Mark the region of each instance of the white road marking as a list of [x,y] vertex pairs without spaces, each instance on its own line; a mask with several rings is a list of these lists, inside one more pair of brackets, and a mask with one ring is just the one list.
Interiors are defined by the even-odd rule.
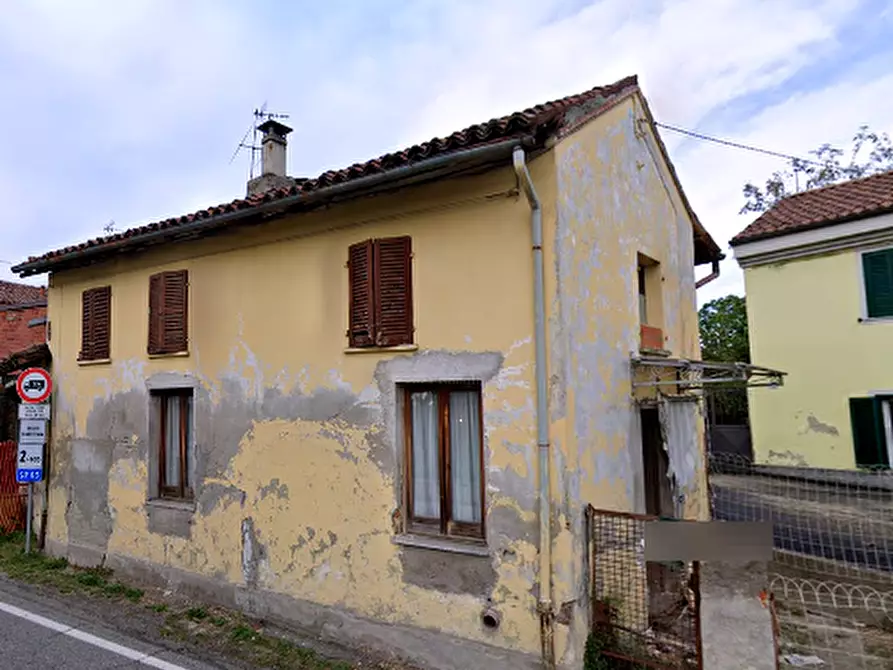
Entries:
[[161,670],[188,670],[183,667],[154,657],[134,649],[117,644],[67,625],[0,601],[0,611],[7,613],[78,640],[124,657],[144,665]]

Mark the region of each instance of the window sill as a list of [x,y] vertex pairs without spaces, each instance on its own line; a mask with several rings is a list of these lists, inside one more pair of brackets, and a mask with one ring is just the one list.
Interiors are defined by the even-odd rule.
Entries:
[[464,541],[454,538],[421,536],[416,534],[403,534],[392,537],[392,542],[396,545],[426,549],[450,553],[486,557],[490,557],[490,551],[487,545],[482,541]]
[[180,500],[165,498],[151,498],[146,501],[146,507],[161,508],[187,512],[194,512],[196,508],[195,500]]
[[170,353],[148,354],[148,357],[150,360],[167,358],[176,358],[187,357],[191,354],[188,350],[187,351],[175,352]]
[[889,317],[860,317],[858,320],[859,323],[864,325],[887,324],[893,323],[893,316]]
[[77,363],[80,367],[81,366],[106,365],[111,363],[111,358],[105,358],[103,359],[98,359],[78,360]]
[[664,349],[656,349],[644,347],[640,347],[639,352],[645,355],[665,358],[669,358],[671,355],[671,351]]
[[388,347],[349,347],[344,349],[344,354],[380,353],[393,353],[417,351],[419,347],[417,344],[407,344]]

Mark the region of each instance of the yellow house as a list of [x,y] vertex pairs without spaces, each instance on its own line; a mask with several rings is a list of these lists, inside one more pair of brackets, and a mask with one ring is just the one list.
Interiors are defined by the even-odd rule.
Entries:
[[[657,408],[638,404],[632,393],[633,361],[644,348],[650,355],[698,358],[695,265],[717,264],[721,254],[685,199],[634,76],[630,78],[459,131],[452,135],[311,179],[289,178],[285,172],[288,128],[272,120],[262,124],[264,174],[250,183],[247,198],[32,258],[15,268],[23,276],[50,272],[49,315],[56,386],[46,537],[49,550],[80,564],[103,564],[140,579],[154,580],[269,618],[301,623],[340,638],[411,654],[438,668],[580,667],[589,625],[585,567],[584,506],[644,512],[658,505],[645,473],[663,454],[675,483],[669,513],[703,518],[707,513],[701,430],[690,430],[664,451],[641,436],[660,434]],[[676,403],[660,416],[698,417],[697,403]]]
[[744,272],[752,358],[784,368],[789,375],[783,388],[751,390],[750,407],[754,456],[759,463],[849,469],[859,466],[889,466],[893,461],[893,425],[890,400],[893,396],[893,358],[875,353],[886,351],[893,337],[893,171],[789,196],[761,216],[731,241],[736,258]]

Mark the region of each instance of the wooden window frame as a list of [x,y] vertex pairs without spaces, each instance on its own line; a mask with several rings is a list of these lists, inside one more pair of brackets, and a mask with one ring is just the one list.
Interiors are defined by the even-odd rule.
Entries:
[[[878,320],[888,320],[893,319],[893,311],[882,314],[872,314],[872,292],[873,282],[869,279],[868,264],[871,258],[880,255],[886,256],[888,267],[888,273],[893,274],[893,247],[888,247],[877,249],[871,249],[860,252],[859,257],[860,262],[859,267],[863,301],[863,317],[869,321]],[[893,277],[890,277],[890,281],[893,282]]]
[[[89,361],[106,360],[110,358],[111,324],[112,317],[111,312],[111,286],[107,285],[88,289],[82,292],[82,320],[81,346],[78,356],[78,361]],[[105,320],[103,329],[98,322],[97,310],[105,301]],[[101,331],[104,330],[104,337],[100,340]]]
[[[435,383],[408,383],[402,385],[403,422],[404,432],[404,503],[406,510],[406,532],[480,542],[486,542],[486,514],[482,386],[480,382],[439,382]],[[452,520],[451,453],[449,422],[449,394],[456,391],[472,391],[477,394],[480,488],[480,523],[457,522]],[[438,432],[438,461],[440,504],[440,519],[430,519],[415,517],[413,510],[413,440],[411,394],[426,391],[434,392],[437,398]]]
[[[371,238],[350,246],[348,252],[348,345],[352,348],[382,348],[411,345],[414,341],[412,242],[410,235],[384,238]],[[402,305],[403,319],[395,320],[385,307],[384,292],[390,293],[390,302],[399,301]],[[365,260],[366,273],[360,276],[354,271],[353,261]],[[402,276],[385,274],[383,267],[402,270]],[[394,295],[394,284],[403,282],[403,291]],[[391,254],[386,264],[383,260],[383,249]],[[360,316],[361,312],[367,314],[364,321]]]
[[[147,352],[150,355],[168,355],[188,352],[189,344],[189,274],[187,269],[159,272],[149,276],[149,314]],[[169,285],[176,286],[177,281],[182,283],[182,308],[168,305],[167,294]],[[182,337],[170,337],[169,321],[179,325]]]
[[[187,436],[193,436],[193,427],[188,425],[193,419],[194,402],[190,403],[193,398],[193,389],[179,388],[152,392],[158,402],[157,408],[158,430],[157,444],[158,454],[158,473],[157,481],[159,497],[163,499],[184,500],[192,500],[194,496],[189,467],[192,461],[191,449],[192,445],[187,440]],[[178,398],[180,403],[180,423],[179,427],[180,459],[180,484],[176,486],[166,486],[167,422],[168,402],[169,398]]]

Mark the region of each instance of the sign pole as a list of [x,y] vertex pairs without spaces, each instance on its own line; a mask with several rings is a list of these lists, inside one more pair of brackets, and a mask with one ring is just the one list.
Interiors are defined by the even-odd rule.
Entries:
[[25,547],[25,554],[30,554],[31,544],[32,524],[33,502],[33,483],[28,483],[27,504],[26,530]]
[[48,403],[52,390],[52,379],[48,371],[41,368],[28,368],[19,375],[16,381],[16,390],[22,402],[19,406],[19,435],[17,453],[16,482],[28,484],[25,549],[25,554],[30,554],[33,519],[33,483],[44,480],[44,449],[47,439],[47,424],[50,418],[50,407]]

